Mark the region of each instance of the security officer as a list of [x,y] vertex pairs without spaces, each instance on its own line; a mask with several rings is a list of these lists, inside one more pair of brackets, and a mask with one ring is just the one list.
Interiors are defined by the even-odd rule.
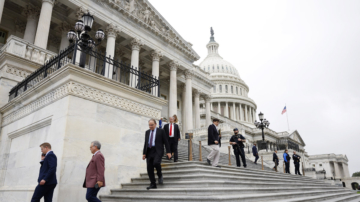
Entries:
[[300,162],[300,158],[302,158],[298,155],[297,155],[295,151],[293,153],[293,157],[295,169],[295,174],[301,175],[300,170],[299,172]]
[[231,144],[234,150],[234,154],[236,158],[237,167],[239,167],[241,166],[240,159],[239,157],[241,156],[242,161],[245,168],[247,167],[246,162],[244,148],[244,144],[242,143],[246,142],[245,136],[244,138],[241,134],[238,134],[239,130],[236,128],[232,131],[234,131],[234,135],[230,138],[230,146]]

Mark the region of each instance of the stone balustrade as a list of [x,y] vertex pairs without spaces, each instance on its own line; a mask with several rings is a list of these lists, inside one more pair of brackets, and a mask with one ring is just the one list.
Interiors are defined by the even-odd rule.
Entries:
[[25,40],[20,38],[13,35],[12,35],[7,39],[7,43],[1,48],[0,53],[1,54],[5,52],[30,60],[36,63],[43,64],[47,61],[51,59],[50,58],[55,56],[57,54],[55,53],[50,51],[39,47],[34,45],[35,44],[30,43]]

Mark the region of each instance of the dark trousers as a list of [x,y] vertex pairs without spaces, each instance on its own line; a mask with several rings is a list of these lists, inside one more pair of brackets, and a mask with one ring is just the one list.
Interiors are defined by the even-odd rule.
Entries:
[[174,153],[174,162],[177,162],[178,160],[178,151],[177,146],[178,148],[178,144],[177,140],[176,140],[173,138],[169,138],[169,142],[170,148],[171,153]]
[[43,196],[45,202],[52,202],[53,194],[54,190],[56,186],[56,184],[52,185],[38,185],[35,190],[33,196],[31,200],[31,202],[40,202],[40,200]]
[[[245,149],[236,147],[235,146],[234,153],[236,159],[236,163],[239,168],[241,165],[240,160],[240,156],[243,163],[243,166],[246,167],[247,165],[246,166],[246,162],[244,150]],[[240,149],[240,151],[237,150]]]
[[254,163],[257,163],[257,161],[259,158],[259,156],[257,155],[253,155],[255,156],[255,159]]
[[277,168],[279,164],[278,160],[275,160],[274,163],[275,163],[274,168],[276,172],[277,170]]
[[162,177],[161,167],[161,163],[162,157],[157,154],[156,151],[155,147],[150,148],[147,149],[146,159],[147,157],[147,171],[151,184],[156,184],[156,182],[154,172],[154,168],[156,168],[158,177]]
[[295,174],[301,175],[300,170],[299,171],[300,164],[298,163],[293,164],[295,165]]
[[290,175],[290,162],[285,162],[285,169],[286,173],[289,173]]
[[93,188],[87,188],[86,199],[89,202],[101,202],[97,197],[98,191],[99,193],[100,187],[99,189]]

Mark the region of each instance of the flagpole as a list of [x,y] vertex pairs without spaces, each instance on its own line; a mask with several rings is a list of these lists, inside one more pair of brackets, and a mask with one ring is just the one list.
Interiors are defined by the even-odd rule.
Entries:
[[[290,131],[289,123],[288,118],[288,109],[286,108],[286,113],[288,126],[288,131]],[[285,106],[286,107],[286,103]]]

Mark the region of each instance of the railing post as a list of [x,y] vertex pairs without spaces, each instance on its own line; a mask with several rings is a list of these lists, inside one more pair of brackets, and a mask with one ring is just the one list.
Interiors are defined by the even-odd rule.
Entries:
[[303,161],[302,163],[302,170],[303,176],[305,176],[304,167]]
[[78,39],[76,39],[75,42],[74,47],[73,60],[73,64],[77,63],[76,62],[77,47],[78,45]]
[[61,55],[63,51],[61,50],[60,49],[59,55],[56,57],[58,57],[57,68],[58,70],[60,67]]
[[192,151],[192,140],[190,137],[189,142],[189,161],[192,161],[193,160]]
[[199,160],[201,163],[202,159],[202,150],[201,141],[199,141]]
[[138,89],[142,90],[141,89],[141,72],[139,67],[138,74]]
[[28,80],[26,78],[24,86],[24,93],[27,89]]
[[228,165],[232,166],[231,165],[231,153],[230,155],[231,146],[228,146],[228,155],[229,161]]
[[285,161],[283,161],[283,171],[285,174]]
[[263,156],[261,156],[262,169],[263,171],[264,169],[263,160]]
[[47,71],[48,67],[47,67],[49,63],[49,61],[45,64],[44,69],[44,77],[42,78],[46,78],[47,76]]
[[160,80],[159,77],[157,81],[158,83],[158,88],[157,86],[158,90],[158,97],[160,97]]
[[104,61],[103,68],[102,75],[105,76],[106,66],[106,52],[104,52]]

